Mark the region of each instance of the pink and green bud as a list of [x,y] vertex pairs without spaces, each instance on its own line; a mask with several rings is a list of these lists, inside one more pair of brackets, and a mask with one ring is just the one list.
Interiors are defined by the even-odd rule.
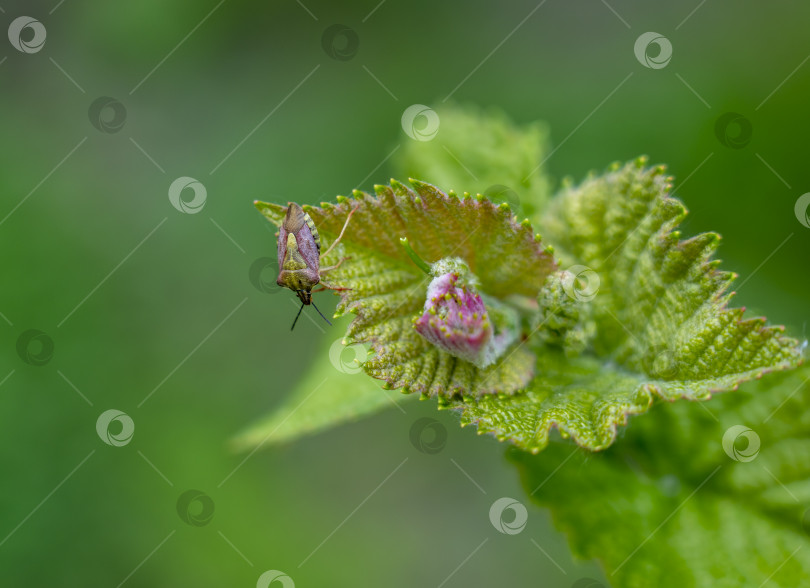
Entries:
[[494,363],[517,338],[519,332],[517,313],[504,308],[496,300],[487,298],[487,304],[477,289],[477,279],[471,274],[467,265],[461,259],[447,258],[431,265],[431,273],[434,277],[428,288],[423,314],[414,321],[415,330],[431,343],[454,356],[484,368]]

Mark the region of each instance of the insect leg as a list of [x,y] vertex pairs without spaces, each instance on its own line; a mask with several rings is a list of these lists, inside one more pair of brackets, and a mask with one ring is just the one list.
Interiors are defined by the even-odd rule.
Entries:
[[331,286],[320,281],[321,287],[316,290],[313,290],[312,293],[320,292],[325,290],[342,291],[347,291],[354,290],[351,288],[346,288]]
[[340,259],[338,263],[332,266],[321,268],[319,273],[322,274],[326,272],[328,272],[338,268],[343,262],[349,259],[352,259],[349,257],[344,257]]
[[330,253],[331,251],[338,243],[342,238],[346,228],[354,212],[359,208],[359,204],[351,210],[338,237],[330,246],[325,253],[321,254],[321,257],[324,257]]

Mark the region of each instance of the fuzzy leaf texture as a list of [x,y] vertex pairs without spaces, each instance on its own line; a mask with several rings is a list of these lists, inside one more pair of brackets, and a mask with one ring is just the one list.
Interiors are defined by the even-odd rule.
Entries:
[[624,437],[606,452],[594,454],[557,442],[538,456],[514,450],[509,458],[519,466],[525,489],[537,503],[550,508],[556,526],[566,533],[576,556],[599,559],[612,586],[616,588],[736,588],[742,586],[781,588],[805,587],[810,581],[810,479],[810,368],[804,368],[751,383],[702,407],[694,403],[662,404],[628,429]]
[[739,383],[756,378],[770,371],[795,367],[802,359],[797,341],[783,335],[783,328],[766,326],[763,318],[743,319],[744,309],[728,307],[728,287],[735,275],[717,270],[718,261],[711,260],[720,238],[711,232],[681,241],[675,228],[687,213],[681,202],[669,195],[671,178],[665,175],[663,166],[648,168],[643,157],[624,166],[615,165],[604,175],[590,177],[577,187],[568,187],[552,201],[543,218],[544,235],[552,242],[564,268],[589,277],[584,292],[572,287],[572,296],[585,299],[590,306],[589,330],[594,333],[588,352],[575,358],[548,346],[538,349],[536,376],[524,393],[508,397],[454,400],[446,405],[462,411],[462,424],[476,424],[480,433],[488,432],[535,453],[546,446],[553,428],[589,450],[604,450],[614,441],[618,427],[627,423],[628,416],[647,412],[655,400],[707,400],[713,393],[735,389]]
[[[411,179],[412,189],[392,179],[390,186],[375,186],[376,195],[355,191],[353,199],[338,197],[338,205],[324,204],[320,207],[304,207],[328,243],[338,236],[350,211],[356,209],[341,242],[321,266],[344,262],[322,279],[331,286],[343,288],[337,314],[348,312],[356,314],[346,336],[347,343],[369,343],[374,354],[363,366],[366,373],[384,381],[389,388],[401,388],[428,396],[461,394],[512,393],[524,387],[534,374],[534,355],[528,347],[516,343],[493,365],[482,368],[455,357],[433,345],[415,331],[413,321],[423,311],[429,278],[410,259],[400,243],[405,237],[423,260],[432,263],[451,256],[463,259],[479,280],[481,293],[500,299],[521,296],[532,299],[537,296],[546,278],[555,268],[555,264],[526,223],[518,224],[507,205],[496,205],[483,198],[446,194],[429,184]],[[257,207],[272,222],[279,225],[286,209],[281,205],[257,202]]]

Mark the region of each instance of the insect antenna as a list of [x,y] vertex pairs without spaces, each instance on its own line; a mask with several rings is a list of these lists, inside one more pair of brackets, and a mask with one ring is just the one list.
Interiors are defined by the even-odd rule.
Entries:
[[291,328],[291,332],[293,330],[302,311],[304,306],[303,302],[296,316]]
[[324,320],[331,326],[332,324],[321,312],[313,302],[312,305]]

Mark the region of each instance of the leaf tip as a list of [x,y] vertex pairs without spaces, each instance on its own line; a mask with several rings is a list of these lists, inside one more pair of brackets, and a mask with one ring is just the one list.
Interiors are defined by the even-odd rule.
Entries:
[[645,167],[648,163],[650,158],[646,155],[641,155],[634,160],[636,167],[641,168]]
[[391,178],[389,182],[391,187],[398,192],[403,193],[407,192],[408,188],[402,183],[394,178]]
[[409,177],[408,181],[417,191],[421,193],[427,191],[435,190],[435,187],[428,183],[414,178]]

